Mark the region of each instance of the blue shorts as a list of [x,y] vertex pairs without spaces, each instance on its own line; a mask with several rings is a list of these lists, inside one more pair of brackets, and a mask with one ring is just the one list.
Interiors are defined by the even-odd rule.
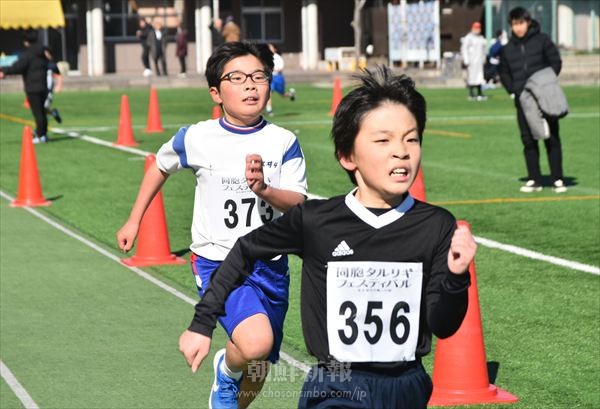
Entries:
[[283,75],[284,74],[273,74],[271,85],[271,91],[274,91],[282,95],[286,94],[285,93],[285,79]]
[[[234,290],[227,299],[225,305],[225,315],[219,318],[220,323],[227,333],[230,339],[234,330],[240,322],[251,316],[261,313],[267,315],[272,328],[274,339],[273,349],[268,357],[269,362],[276,363],[279,358],[279,352],[283,338],[283,326],[288,307],[289,291],[288,256],[283,256],[277,261],[256,261],[253,272],[240,287]],[[214,270],[219,266],[221,262],[210,260],[192,253],[191,260],[193,273],[200,298],[208,286]]]

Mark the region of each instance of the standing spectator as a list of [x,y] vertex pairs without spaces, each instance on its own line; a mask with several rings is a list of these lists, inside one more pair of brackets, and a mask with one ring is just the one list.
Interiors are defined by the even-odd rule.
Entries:
[[[541,32],[539,23],[533,19],[528,11],[521,7],[516,7],[509,12],[509,21],[512,31],[512,36],[506,45],[502,48],[499,71],[501,81],[506,90],[513,97],[517,113],[517,120],[524,149],[524,155],[528,174],[527,181],[519,190],[526,193],[542,191],[538,141],[534,139],[524,114],[519,98],[527,81],[534,73],[550,66],[557,76],[561,72],[562,63],[558,48],[547,35]],[[553,190],[557,193],[566,192],[567,189],[563,181],[562,150],[559,134],[559,123],[557,118],[547,118],[550,136],[544,142],[550,166],[551,176],[553,180]]]
[[162,71],[162,75],[167,75],[166,52],[167,38],[166,31],[163,27],[162,22],[160,18],[154,18],[151,29],[148,36],[148,44],[152,58],[154,62],[156,72],[159,77],[161,74],[161,69],[159,69],[159,62],[160,60]]
[[183,27],[183,23],[180,21],[177,29],[176,40],[176,55],[179,59],[180,65],[181,70],[179,76],[185,78],[186,76],[186,60],[188,52],[188,47],[187,30]]
[[220,18],[216,18],[213,22],[209,27],[211,32],[212,40],[212,47],[213,51],[219,47],[220,45],[224,43],[224,40],[222,32],[223,23]]
[[7,75],[21,74],[23,78],[25,88],[26,96],[29,102],[31,111],[35,119],[36,127],[33,143],[48,142],[47,130],[48,122],[44,105],[48,94],[47,82],[48,62],[45,53],[45,48],[37,43],[38,36],[36,31],[28,31],[24,36],[23,42],[26,48],[15,63],[8,67],[0,68],[0,80]]
[[267,115],[273,116],[272,107],[272,97],[274,91],[283,97],[288,98],[292,101],[294,101],[296,96],[296,92],[294,88],[290,88],[289,91],[286,91],[285,84],[285,78],[283,73],[284,65],[284,61],[275,45],[270,43],[268,46],[273,55],[273,60],[274,66],[270,88],[271,90],[271,95],[267,103],[266,108]]
[[[461,39],[461,55],[467,70],[467,86],[469,90],[469,100],[474,100],[481,101],[487,99],[482,93],[482,86],[484,83],[484,68],[486,53],[486,43],[485,39],[481,34],[481,24],[478,22],[474,22],[471,27],[471,31]],[[477,90],[477,95],[474,94]]]
[[508,41],[506,32],[503,30],[498,30],[496,33],[496,39],[488,51],[486,62],[484,69],[484,78],[489,88],[495,88],[495,84],[500,81],[498,71],[499,66],[500,62],[500,56],[502,48]]
[[222,35],[225,42],[229,42],[240,41],[241,37],[241,32],[240,28],[234,20],[233,16],[229,15],[225,20],[225,23],[222,29]]
[[142,48],[142,60],[144,68],[143,75],[146,77],[151,75],[152,73],[150,66],[149,56],[150,50],[148,43],[148,38],[149,34],[152,29],[145,18],[143,16],[139,21],[139,28],[136,32],[136,36],[140,41]]

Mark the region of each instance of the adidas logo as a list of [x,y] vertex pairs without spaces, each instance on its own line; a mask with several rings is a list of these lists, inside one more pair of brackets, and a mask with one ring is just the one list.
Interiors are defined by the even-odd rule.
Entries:
[[345,241],[341,241],[332,253],[332,256],[336,257],[343,256],[352,255],[355,253],[354,252],[348,245]]

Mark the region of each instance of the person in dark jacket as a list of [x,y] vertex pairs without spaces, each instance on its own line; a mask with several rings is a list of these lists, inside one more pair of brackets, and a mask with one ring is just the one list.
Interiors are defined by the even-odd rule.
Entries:
[[[550,66],[557,75],[561,72],[562,61],[557,47],[547,35],[541,32],[539,23],[533,19],[528,11],[521,7],[516,7],[509,12],[509,20],[512,30],[512,36],[508,43],[502,48],[499,71],[501,81],[507,92],[513,96],[517,112],[517,119],[522,141],[524,148],[524,155],[528,174],[527,181],[519,190],[526,193],[542,191],[538,141],[534,139],[525,118],[519,99],[529,77],[538,71]],[[562,149],[559,134],[559,124],[557,118],[547,118],[550,132],[550,137],[544,141],[549,161],[554,192],[561,193],[567,190],[563,180]]]
[[221,18],[216,18],[209,27],[211,32],[212,40],[212,48],[214,52],[217,48],[224,43],[224,38],[222,32],[222,28],[223,24]]
[[153,29],[146,19],[142,17],[139,21],[139,28],[136,32],[136,36],[139,38],[142,48],[142,55],[141,57],[144,68],[143,75],[146,77],[151,75],[152,73],[150,66],[149,56],[150,52],[150,48],[148,44],[148,38],[150,31]]
[[175,40],[176,44],[176,55],[179,59],[180,65],[181,70],[179,76],[185,78],[186,76],[186,60],[188,52],[188,41],[187,36],[188,34],[187,29],[184,28],[181,21],[178,26]]
[[21,74],[23,78],[26,95],[30,106],[31,111],[35,119],[36,126],[33,143],[44,142],[48,141],[47,131],[48,123],[45,106],[44,106],[48,93],[47,83],[48,61],[45,54],[45,48],[41,45],[37,44],[37,31],[28,31],[24,37],[24,44],[26,48],[15,63],[8,67],[0,68],[0,79],[7,75]]
[[[154,17],[152,24],[152,28],[149,32],[147,40],[151,56],[154,62],[156,73],[159,77],[161,74],[161,68],[162,70],[162,75],[168,75],[167,70],[166,57],[167,37],[167,33],[160,18]],[[160,62],[160,69],[159,66],[159,60]]]

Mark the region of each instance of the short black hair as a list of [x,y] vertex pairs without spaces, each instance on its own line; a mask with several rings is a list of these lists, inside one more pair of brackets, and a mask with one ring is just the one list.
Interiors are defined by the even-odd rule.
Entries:
[[528,10],[522,7],[516,7],[509,11],[508,21],[510,25],[513,21],[523,21],[530,22],[532,18],[531,19],[531,15]]
[[27,30],[23,35],[23,41],[27,42],[31,44],[37,43],[38,39],[38,32],[35,30]]
[[239,42],[227,42],[218,47],[209,58],[207,62],[205,75],[209,86],[219,88],[221,78],[223,74],[224,68],[227,63],[235,58],[247,55],[252,55],[259,59],[263,65],[265,72],[271,77],[274,65],[273,60],[273,54],[265,43],[259,45],[249,42],[241,41]]
[[[354,143],[364,118],[368,113],[387,102],[404,105],[415,118],[420,141],[422,140],[426,122],[426,102],[423,96],[416,89],[413,80],[405,75],[393,75],[392,71],[387,66],[379,66],[373,71],[365,69],[362,75],[356,77],[361,81],[360,85],[345,96],[341,101],[334,115],[331,136],[334,143],[335,155],[338,160],[342,157],[347,157],[351,155],[354,147]],[[353,172],[348,172],[351,181],[356,185],[356,180]]]

